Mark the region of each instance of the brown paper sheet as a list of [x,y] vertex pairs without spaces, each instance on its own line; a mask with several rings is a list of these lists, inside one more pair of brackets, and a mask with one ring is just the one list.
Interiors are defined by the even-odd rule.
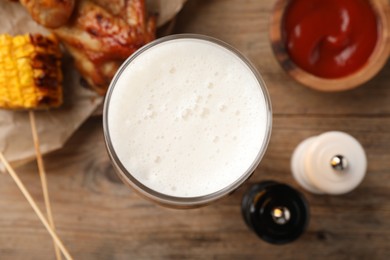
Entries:
[[[99,97],[94,93],[79,86],[79,75],[74,69],[66,69],[64,72],[64,78],[66,82],[64,91],[65,93],[65,100],[64,104],[61,108],[34,112],[36,117],[36,124],[38,133],[40,140],[40,146],[42,154],[53,151],[62,147],[68,139],[89,116],[102,101],[102,97]],[[35,158],[35,155],[28,113],[23,111],[16,111],[0,110],[0,149],[9,161],[15,165],[19,165]],[[71,63],[68,59],[66,67],[71,67]]]
[[187,0],[146,0],[148,9],[149,11],[154,13],[158,13],[157,24],[158,28],[162,26],[175,17],[177,13],[181,10],[184,4]]

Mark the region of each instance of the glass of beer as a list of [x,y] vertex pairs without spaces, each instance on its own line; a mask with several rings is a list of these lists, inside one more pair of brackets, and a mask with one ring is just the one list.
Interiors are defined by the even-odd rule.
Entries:
[[104,136],[109,156],[116,171],[122,180],[140,194],[160,204],[176,208],[190,208],[205,205],[225,196],[235,190],[251,175],[262,159],[269,141],[272,126],[272,116],[270,100],[265,84],[260,75],[251,63],[233,47],[219,40],[207,36],[190,34],[181,34],[161,38],[141,48],[125,61],[116,74],[111,83],[105,100],[103,116]]

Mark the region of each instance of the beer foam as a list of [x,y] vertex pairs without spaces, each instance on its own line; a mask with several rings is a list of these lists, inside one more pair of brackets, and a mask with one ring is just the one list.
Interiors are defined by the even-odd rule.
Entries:
[[255,74],[235,53],[215,43],[199,39],[183,38],[164,42],[149,48],[133,59],[123,71],[117,81],[109,103],[108,114],[108,129],[114,151],[125,168],[140,182],[151,189],[164,194],[179,197],[194,197],[207,195],[221,190],[237,181],[251,166],[258,156],[266,139],[268,110],[264,95]]

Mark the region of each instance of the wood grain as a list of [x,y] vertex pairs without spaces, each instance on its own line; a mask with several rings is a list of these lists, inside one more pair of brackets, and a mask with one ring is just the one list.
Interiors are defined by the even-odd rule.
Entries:
[[[62,149],[44,157],[53,213],[58,233],[75,259],[390,259],[390,84],[390,64],[374,79],[358,89],[344,93],[326,94],[310,90],[291,80],[280,67],[273,56],[268,39],[268,20],[273,1],[207,0],[194,0],[189,2],[177,20],[177,32],[203,33],[220,38],[234,45],[250,58],[263,75],[269,89],[274,109],[274,121],[273,132],[269,148],[262,162],[252,177],[245,185],[230,196],[207,207],[191,210],[173,210],[157,206],[141,198],[119,180],[113,171],[105,150],[102,132],[101,117],[93,117],[87,121]],[[306,193],[294,182],[290,172],[290,156],[296,145],[303,139],[330,130],[339,130],[348,132],[360,140],[366,150],[368,158],[368,173],[362,184],[351,193],[341,196],[319,196]],[[252,183],[268,179],[287,183],[303,192],[309,201],[311,209],[311,219],[307,232],[296,242],[283,246],[272,246],[258,239],[244,224],[240,211],[240,202],[243,194]],[[55,259],[50,237],[8,175],[0,174],[0,259]],[[17,169],[24,183],[43,209],[44,204],[36,166],[33,162]]]

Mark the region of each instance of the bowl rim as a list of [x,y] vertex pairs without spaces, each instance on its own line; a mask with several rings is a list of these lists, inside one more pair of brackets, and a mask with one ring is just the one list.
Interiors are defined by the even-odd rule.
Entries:
[[343,91],[355,88],[363,84],[376,76],[386,63],[390,54],[390,21],[389,8],[384,0],[368,0],[370,3],[377,18],[378,24],[378,37],[376,45],[366,63],[359,69],[353,73],[344,77],[336,78],[324,78],[316,76],[304,70],[294,63],[287,52],[283,39],[283,34],[282,25],[285,11],[292,0],[277,0],[274,6],[270,20],[269,35],[273,52],[278,62],[281,66],[290,76],[303,85],[316,90],[327,92]]

